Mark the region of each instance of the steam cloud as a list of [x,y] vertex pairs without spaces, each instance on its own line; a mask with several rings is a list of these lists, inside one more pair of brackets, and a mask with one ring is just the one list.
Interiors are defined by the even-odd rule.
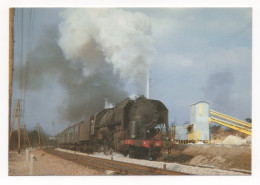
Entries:
[[129,79],[139,84],[144,84],[146,79],[146,75],[152,62],[153,52],[150,23],[147,17],[139,13],[132,13],[117,9],[70,9],[61,13],[63,20],[59,26],[59,30],[55,28],[49,30],[40,45],[33,50],[30,59],[30,64],[26,73],[27,85],[27,90],[39,91],[42,87],[47,85],[53,81],[56,81],[63,87],[67,94],[62,105],[59,106],[59,116],[64,120],[71,122],[80,121],[101,110],[109,103],[114,103],[120,101],[128,96],[124,89],[124,82]]
[[[57,81],[64,89],[66,93],[66,97],[62,105],[59,105],[59,114],[60,118],[73,123],[87,118],[91,115],[103,109],[105,105],[105,101],[113,102],[117,102],[127,97],[127,94],[124,90],[123,81],[120,79],[118,74],[113,73],[113,68],[111,64],[105,63],[103,60],[102,70],[97,70],[86,78],[84,70],[84,63],[82,62],[73,63],[65,59],[61,50],[55,41],[57,38],[57,30],[53,29],[49,30],[40,45],[32,52],[30,64],[28,68],[28,73],[26,73],[27,83],[27,90],[40,91],[45,85],[45,87],[54,81]],[[94,48],[89,50],[89,56],[91,60],[102,61],[102,54]],[[17,73],[18,78],[21,75]]]
[[105,58],[105,62],[113,65],[113,70],[116,74],[118,72],[121,78],[128,79],[138,83],[143,87],[146,81],[146,76],[150,68],[152,62],[154,50],[151,34],[151,25],[149,19],[144,14],[138,13],[133,13],[119,9],[68,9],[60,14],[64,21],[59,25],[60,37],[58,43],[64,53],[66,59],[75,61],[82,60],[86,62],[86,74],[90,74],[93,69],[95,71],[101,69],[104,64],[100,62],[103,60],[89,60],[89,49],[94,48],[102,54]]

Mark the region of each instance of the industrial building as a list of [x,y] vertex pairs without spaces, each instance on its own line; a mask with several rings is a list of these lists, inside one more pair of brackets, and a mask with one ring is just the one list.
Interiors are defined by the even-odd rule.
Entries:
[[191,122],[190,124],[177,126],[173,129],[175,133],[175,137],[174,139],[181,143],[187,143],[192,142],[192,143],[200,141],[207,143],[210,141],[209,119],[209,103],[204,101],[201,101],[191,105]]
[[210,123],[213,122],[232,129],[246,134],[251,136],[251,123],[246,122],[238,119],[218,112],[213,110],[210,110],[209,103],[204,101],[200,101],[196,103],[191,105],[191,116],[190,120],[191,120],[190,124],[183,125],[177,126],[171,128],[171,134],[174,141],[178,143],[196,143],[201,142],[206,143],[210,143],[211,139],[210,130]]

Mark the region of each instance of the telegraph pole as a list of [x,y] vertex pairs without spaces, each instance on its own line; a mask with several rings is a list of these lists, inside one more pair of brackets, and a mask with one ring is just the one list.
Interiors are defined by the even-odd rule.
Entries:
[[16,115],[18,111],[19,107],[17,106],[19,106],[19,102],[17,101],[13,115],[13,118],[10,130],[9,140],[9,144],[10,143],[12,135],[14,125],[15,119],[17,115]]
[[18,152],[20,155],[20,145],[21,147],[20,142],[20,110],[21,108],[20,103],[20,99],[18,99],[15,107],[15,111],[13,115],[13,119],[12,124],[10,130],[9,140],[9,144],[10,144],[12,135],[12,132],[16,116],[16,113],[17,111],[18,123],[17,127],[18,131],[18,145],[17,150],[18,148]]
[[11,107],[12,91],[13,74],[13,22],[14,10],[15,9],[11,8],[9,10],[9,119],[9,131],[10,133],[11,116]]

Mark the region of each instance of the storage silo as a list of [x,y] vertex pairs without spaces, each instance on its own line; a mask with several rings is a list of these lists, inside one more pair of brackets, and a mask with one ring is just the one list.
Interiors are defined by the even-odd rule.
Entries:
[[209,103],[204,101],[201,101],[191,105],[191,124],[193,124],[194,134],[194,140],[199,141],[210,141],[210,137],[209,118]]

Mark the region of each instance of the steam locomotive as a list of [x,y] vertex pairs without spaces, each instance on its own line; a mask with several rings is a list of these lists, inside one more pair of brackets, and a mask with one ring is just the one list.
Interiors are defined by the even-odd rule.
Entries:
[[144,158],[153,159],[157,158],[162,148],[171,148],[171,142],[168,136],[168,110],[164,104],[157,100],[146,99],[143,95],[133,100],[128,98],[117,104],[113,108],[105,109],[93,115],[87,120],[78,123],[67,128],[58,135],[58,143],[61,148],[66,148],[90,153],[103,150],[105,154],[115,151],[119,152],[125,155],[129,155],[130,158]]

